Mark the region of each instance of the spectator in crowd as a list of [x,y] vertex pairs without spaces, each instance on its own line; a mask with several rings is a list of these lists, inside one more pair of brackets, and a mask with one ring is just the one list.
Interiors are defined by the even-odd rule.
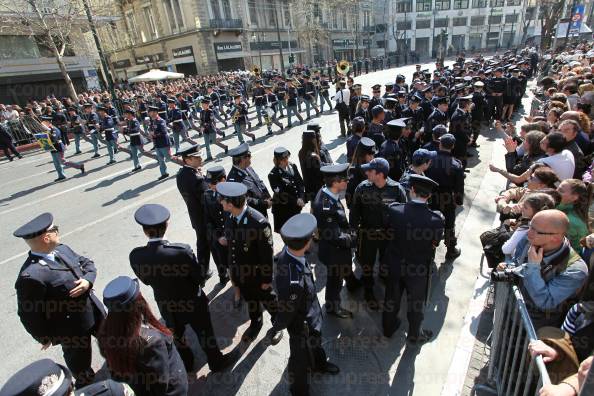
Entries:
[[521,209],[521,216],[513,227],[514,231],[510,238],[502,245],[502,252],[506,255],[512,256],[520,240],[525,238],[528,232],[530,222],[534,215],[542,210],[551,209],[555,207],[555,202],[551,195],[544,193],[528,193],[518,205]]
[[588,165],[585,160],[583,152],[575,140],[580,132],[580,127],[577,121],[569,119],[562,121],[559,125],[559,130],[563,135],[567,142],[565,149],[569,151],[573,154],[575,166],[573,177],[576,178],[581,178]]
[[507,151],[505,156],[506,164],[506,171],[515,175],[521,175],[536,161],[546,156],[539,145],[546,135],[542,132],[537,130],[527,132],[521,145],[523,155],[518,155],[518,145],[517,140],[509,137],[504,140],[504,145]]
[[589,234],[588,225],[588,214],[591,192],[590,186],[579,180],[575,179],[568,179],[560,183],[557,189],[561,197],[561,202],[557,208],[565,213],[569,220],[569,227],[567,232],[567,236],[573,249],[579,252],[581,248],[580,245],[580,240]]
[[565,305],[569,299],[575,297],[588,276],[588,267],[581,258],[572,248],[566,236],[569,226],[569,220],[564,213],[556,209],[548,209],[537,213],[530,222],[526,238],[518,242],[512,262],[513,272],[520,280],[520,289],[526,300],[526,304],[536,329],[546,325],[559,326],[565,314]]

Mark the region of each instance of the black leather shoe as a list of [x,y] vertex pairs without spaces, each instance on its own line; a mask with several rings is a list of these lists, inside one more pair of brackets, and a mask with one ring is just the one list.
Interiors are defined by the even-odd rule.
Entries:
[[339,367],[335,364],[328,361],[324,365],[320,367],[315,370],[317,372],[333,375],[337,375],[340,371]]
[[252,323],[244,333],[242,336],[242,340],[249,343],[253,342],[257,337],[262,327],[262,321],[260,321],[255,324]]
[[80,170],[81,170],[81,174],[85,174],[85,168],[84,164],[82,164]]
[[163,180],[169,177],[169,175],[170,174],[166,173],[162,175],[157,179],[159,180]]
[[445,258],[449,260],[453,260],[457,258],[461,255],[461,249],[454,247],[450,247],[452,248],[448,248],[446,253]]
[[418,336],[407,336],[407,342],[414,344],[420,344],[424,343],[428,341],[433,337],[433,333],[432,331],[423,329]]
[[233,366],[236,361],[237,361],[238,355],[235,351],[222,355],[220,359],[215,363],[209,366],[212,372],[221,372],[228,368]]
[[282,330],[280,331],[275,331],[274,329],[270,329],[268,333],[268,335],[270,342],[271,345],[276,345],[282,340],[284,332]]
[[337,307],[339,308],[333,310],[327,311],[327,314],[334,316],[341,319],[349,319],[353,317],[353,313],[352,312],[341,307]]
[[389,338],[391,338],[396,331],[398,331],[399,328],[401,323],[399,319],[398,321],[392,329],[383,328],[383,333],[384,337]]

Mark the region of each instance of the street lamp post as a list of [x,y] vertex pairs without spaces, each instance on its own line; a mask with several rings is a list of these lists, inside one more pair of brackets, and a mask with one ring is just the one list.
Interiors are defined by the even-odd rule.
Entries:
[[263,68],[262,63],[262,54],[260,38],[260,33],[258,32],[253,32],[252,36],[252,40],[255,40],[257,43],[259,55],[260,72],[261,70],[261,73]]
[[[281,74],[284,75],[285,68],[284,61],[283,48],[281,37],[279,22],[278,17],[278,8],[281,8],[279,7],[275,7],[274,11],[273,9],[274,14],[275,26],[276,24],[277,37],[279,44],[280,61],[281,65]],[[275,5],[279,4],[275,2]]]
[[432,14],[433,12],[433,20],[432,39],[432,52],[433,56],[437,56],[437,52],[435,48],[435,21],[437,13],[438,12],[436,8],[434,8]]

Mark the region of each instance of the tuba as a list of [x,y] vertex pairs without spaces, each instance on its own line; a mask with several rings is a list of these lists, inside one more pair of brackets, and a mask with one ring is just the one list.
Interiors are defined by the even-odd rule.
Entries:
[[254,75],[259,76],[261,72],[261,70],[258,65],[253,65],[251,70]]
[[346,60],[341,60],[341,61],[337,63],[336,68],[337,73],[341,75],[347,75],[350,69],[350,63]]

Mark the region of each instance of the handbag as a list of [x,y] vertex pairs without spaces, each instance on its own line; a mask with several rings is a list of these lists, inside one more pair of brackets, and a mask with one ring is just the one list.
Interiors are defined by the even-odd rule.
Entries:
[[505,261],[505,256],[502,251],[503,244],[510,238],[513,233],[506,224],[501,224],[501,225],[491,230],[483,232],[480,236],[480,240],[483,247],[483,251],[489,268],[495,268],[500,263]]

